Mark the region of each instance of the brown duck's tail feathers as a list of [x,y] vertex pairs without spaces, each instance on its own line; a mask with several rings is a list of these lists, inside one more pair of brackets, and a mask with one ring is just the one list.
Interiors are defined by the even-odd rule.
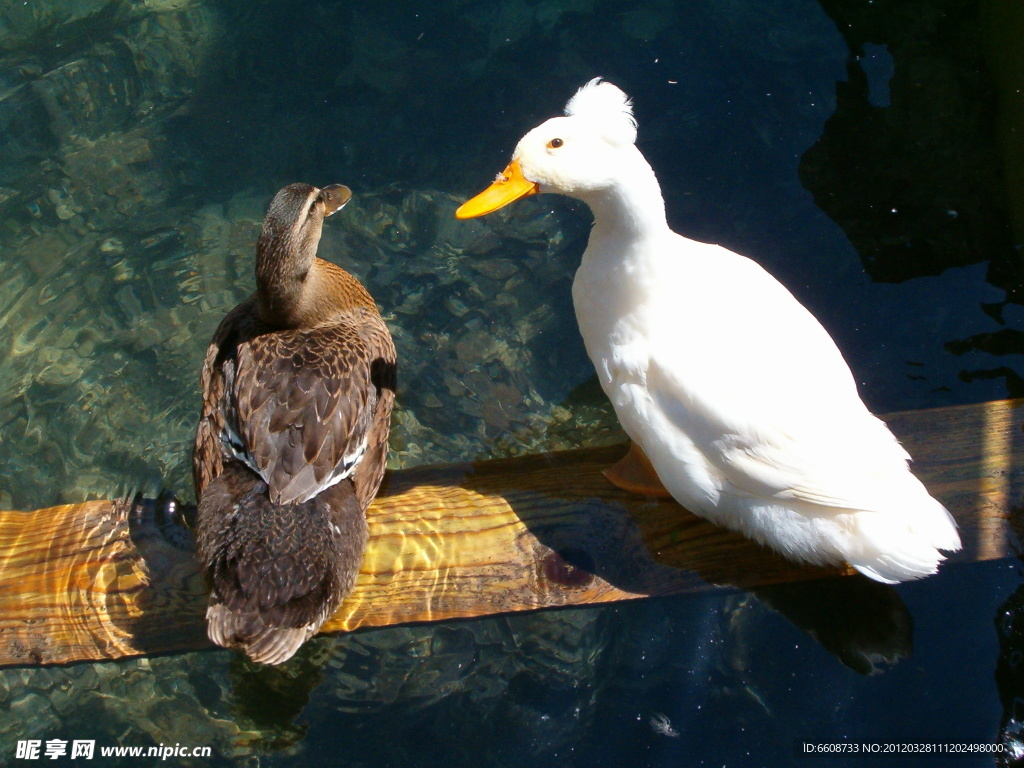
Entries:
[[302,644],[316,632],[322,622],[299,627],[276,627],[266,625],[259,615],[251,614],[247,615],[231,610],[222,604],[209,605],[207,613],[208,636],[211,641],[219,646],[240,648],[256,663],[275,665],[283,663],[292,657]]
[[264,481],[241,462],[228,462],[223,473],[206,487],[199,505],[196,524],[196,554],[211,587],[207,634],[216,645],[242,648],[254,661],[276,665],[288,659],[334,612],[353,587],[369,535],[366,522],[350,480],[342,481],[307,501],[280,505],[271,504]]

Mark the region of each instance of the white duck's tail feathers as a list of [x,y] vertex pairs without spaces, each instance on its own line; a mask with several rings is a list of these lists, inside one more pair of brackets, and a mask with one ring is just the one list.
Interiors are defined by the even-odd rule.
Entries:
[[929,497],[930,504],[916,507],[913,513],[895,514],[860,511],[850,517],[850,529],[844,541],[836,544],[849,564],[865,576],[884,583],[894,583],[917,579],[936,573],[939,565],[946,557],[939,551],[959,551],[961,544],[955,521],[945,507]]

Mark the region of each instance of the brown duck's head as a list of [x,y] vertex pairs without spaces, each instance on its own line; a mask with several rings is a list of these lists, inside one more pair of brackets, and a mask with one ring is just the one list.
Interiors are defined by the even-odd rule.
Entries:
[[315,260],[324,219],[344,207],[352,197],[351,189],[343,185],[335,184],[320,188],[305,184],[297,183],[284,187],[274,197],[265,216],[257,246],[256,275],[261,312],[267,319],[287,316],[301,295],[302,284]]
[[257,248],[258,257],[269,256],[294,259],[308,255],[311,259],[315,254],[322,230],[323,220],[339,210],[351,200],[352,194],[347,186],[335,184],[320,189],[307,184],[291,184],[278,192],[272,200],[264,220]]

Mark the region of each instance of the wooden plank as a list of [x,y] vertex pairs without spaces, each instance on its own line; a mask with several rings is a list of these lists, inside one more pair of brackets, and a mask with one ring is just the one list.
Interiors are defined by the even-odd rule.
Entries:
[[[355,590],[324,632],[562,606],[583,605],[726,586],[751,587],[820,577],[836,571],[794,565],[743,538],[710,525],[671,502],[636,498],[611,487],[599,472],[625,450],[621,446],[391,473],[370,512],[371,540]],[[204,627],[205,591],[189,547],[176,546],[155,518],[152,505],[133,508],[128,501],[95,501],[28,512],[0,512],[0,666],[95,660],[208,647]],[[965,547],[950,563],[1002,558],[1014,553],[1015,539],[1009,524],[1009,511],[1024,491],[1024,401],[1005,401],[891,415],[886,420],[916,458],[915,472],[958,518]]]

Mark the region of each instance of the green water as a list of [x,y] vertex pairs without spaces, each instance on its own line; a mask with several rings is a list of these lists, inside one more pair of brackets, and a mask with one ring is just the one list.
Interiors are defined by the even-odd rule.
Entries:
[[[598,392],[574,324],[569,288],[590,224],[585,208],[543,195],[481,220],[456,222],[452,210],[504,166],[517,140],[594,75],[603,75],[634,97],[641,147],[659,175],[674,228],[753,256],[789,286],[832,331],[856,373],[865,400],[879,413],[1024,395],[1020,242],[1024,239],[1024,182],[1017,130],[1023,123],[1024,56],[1017,52],[1024,17],[1013,2],[948,0],[867,3],[833,0],[393,2],[158,0],[37,0],[0,4],[0,481],[0,508],[24,508],[166,488],[190,497],[189,454],[198,405],[198,370],[206,344],[223,314],[252,290],[253,245],[266,203],[287,182],[346,183],[357,197],[326,226],[320,253],[360,276],[380,304],[400,352],[400,400],[391,441],[394,467],[613,442],[622,436]],[[791,604],[847,600],[807,589],[787,594],[723,594],[316,639],[288,670],[258,671],[226,652],[0,673],[0,760],[13,762],[18,739],[93,738],[100,745],[211,745],[213,757],[182,765],[788,765],[797,738],[1021,740],[1020,576],[1012,562],[950,567],[935,578],[884,593],[882,622],[861,616],[834,632],[858,650],[807,635]],[[677,737],[651,727],[664,714]],[[992,765],[978,757],[957,759],[956,765]]]

